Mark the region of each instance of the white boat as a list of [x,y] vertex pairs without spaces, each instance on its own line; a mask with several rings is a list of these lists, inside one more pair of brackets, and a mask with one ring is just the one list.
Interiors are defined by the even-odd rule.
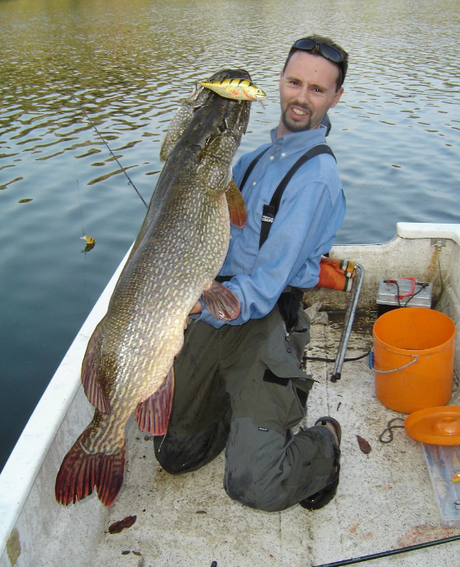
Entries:
[[[133,420],[128,424],[128,457],[126,481],[117,501],[108,509],[93,495],[68,508],[56,503],[54,496],[55,478],[63,457],[94,413],[80,386],[80,364],[90,335],[104,313],[121,270],[120,266],[82,327],[30,419],[0,477],[0,567],[167,566],[228,567],[345,565],[347,560],[372,561],[372,566],[458,566],[460,527],[443,527],[420,443],[409,437],[403,429],[394,430],[392,443],[380,443],[379,437],[391,419],[406,417],[384,406],[375,395],[374,372],[370,370],[367,359],[344,363],[340,380],[331,382],[332,364],[308,359],[307,370],[317,381],[310,395],[305,423],[311,426],[319,415],[333,415],[343,427],[341,480],[336,498],[326,507],[313,513],[297,506],[278,513],[267,513],[247,508],[228,498],[222,486],[223,455],[199,471],[175,477],[163,472],[154,458],[152,438],[139,430]],[[460,225],[398,223],[394,239],[384,244],[334,246],[330,256],[354,260],[364,267],[365,275],[358,305],[358,314],[349,340],[347,357],[355,357],[372,347],[372,322],[375,312],[380,279],[410,276],[425,282],[433,282],[434,308],[447,314],[457,325],[460,315]],[[307,354],[335,358],[343,326],[331,316],[332,323],[312,326],[313,339]],[[342,310],[348,305],[348,293],[317,290],[307,293],[308,303],[319,301]],[[136,523],[117,534],[108,533],[112,523],[136,515]],[[357,441],[357,435],[368,441],[372,451],[365,455]],[[440,540],[444,543],[419,549],[418,544]],[[399,552],[395,559],[387,557],[390,549]],[[459,405],[454,392],[450,405]],[[360,314],[364,311],[372,313],[367,319]]]

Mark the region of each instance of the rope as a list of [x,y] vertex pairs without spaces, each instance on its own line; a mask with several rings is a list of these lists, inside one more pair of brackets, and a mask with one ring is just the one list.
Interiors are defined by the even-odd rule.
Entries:
[[[336,359],[327,358],[323,357],[305,356],[304,355],[303,360],[307,360],[325,362],[335,363]],[[357,361],[361,359],[365,358],[369,355],[371,351],[370,350],[362,354],[355,357],[349,357],[344,359],[344,362],[348,362]]]
[[[403,418],[393,418],[387,423],[387,427],[386,428],[381,434],[379,437],[379,441],[383,443],[389,443],[393,441],[393,429],[397,429],[400,428],[404,429],[404,420]],[[402,425],[393,425],[393,423],[398,421],[402,421],[403,423]],[[388,439],[384,439],[385,434],[388,434]]]

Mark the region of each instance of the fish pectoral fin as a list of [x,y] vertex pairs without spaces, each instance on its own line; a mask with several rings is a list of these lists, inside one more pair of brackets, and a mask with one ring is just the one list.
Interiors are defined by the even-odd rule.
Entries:
[[88,343],[82,366],[81,379],[85,394],[90,402],[102,413],[109,413],[110,409],[110,405],[101,381],[102,374],[101,367],[101,345],[103,336],[104,320],[103,318],[96,328]]
[[233,180],[231,180],[228,186],[226,191],[226,195],[230,216],[230,220],[232,223],[240,228],[244,227],[246,220],[247,215],[244,200],[241,192]]
[[229,289],[225,286],[214,280],[213,280],[209,287],[203,291],[202,295],[204,304],[213,316],[221,320],[227,321],[235,319],[240,315],[240,303],[236,295]]
[[165,435],[167,430],[172,406],[174,386],[174,371],[172,366],[170,371],[158,390],[145,399],[139,402],[135,411],[135,418],[138,425],[142,430],[153,435]]

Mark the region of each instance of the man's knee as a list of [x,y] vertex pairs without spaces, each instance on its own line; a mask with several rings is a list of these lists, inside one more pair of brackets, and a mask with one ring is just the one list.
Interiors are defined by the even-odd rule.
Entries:
[[229,438],[226,449],[226,466],[224,486],[229,497],[247,506],[257,509],[272,512],[286,508],[286,494],[282,484],[289,476],[289,465],[285,458],[285,436],[270,430],[255,427],[251,419],[247,418],[241,418],[233,421]]
[[224,486],[228,495],[233,499],[250,507],[270,512],[283,510],[296,504],[301,500],[323,488],[331,472],[334,458],[329,438],[312,428],[295,436],[291,433],[284,435],[270,429],[255,427],[249,418],[241,418],[233,420],[231,431],[226,449],[226,466]]
[[154,437],[154,446],[155,456],[159,464],[163,470],[171,474],[176,475],[185,472],[183,458],[180,451],[173,450],[177,448],[172,448],[167,444],[163,445],[164,437]]
[[154,447],[156,459],[165,471],[171,474],[180,474],[197,470],[211,461],[221,453],[225,446],[226,440],[228,436],[229,426],[229,418],[225,418],[208,429],[191,434],[187,434],[168,431],[165,437],[154,437]]
[[286,508],[284,492],[278,483],[273,481],[272,474],[266,475],[271,478],[271,482],[266,482],[267,479],[262,478],[255,482],[251,471],[248,470],[237,475],[230,473],[226,476],[224,487],[229,497],[242,504],[252,508],[268,512],[274,512]]

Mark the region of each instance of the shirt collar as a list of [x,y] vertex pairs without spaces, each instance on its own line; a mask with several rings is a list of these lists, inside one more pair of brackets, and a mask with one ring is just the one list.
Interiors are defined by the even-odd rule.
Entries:
[[278,127],[272,129],[270,133],[272,142],[273,151],[277,153],[282,150],[285,155],[290,155],[303,150],[304,151],[314,146],[325,142],[327,128],[322,125],[319,128],[300,132],[287,134],[279,138],[276,138]]

